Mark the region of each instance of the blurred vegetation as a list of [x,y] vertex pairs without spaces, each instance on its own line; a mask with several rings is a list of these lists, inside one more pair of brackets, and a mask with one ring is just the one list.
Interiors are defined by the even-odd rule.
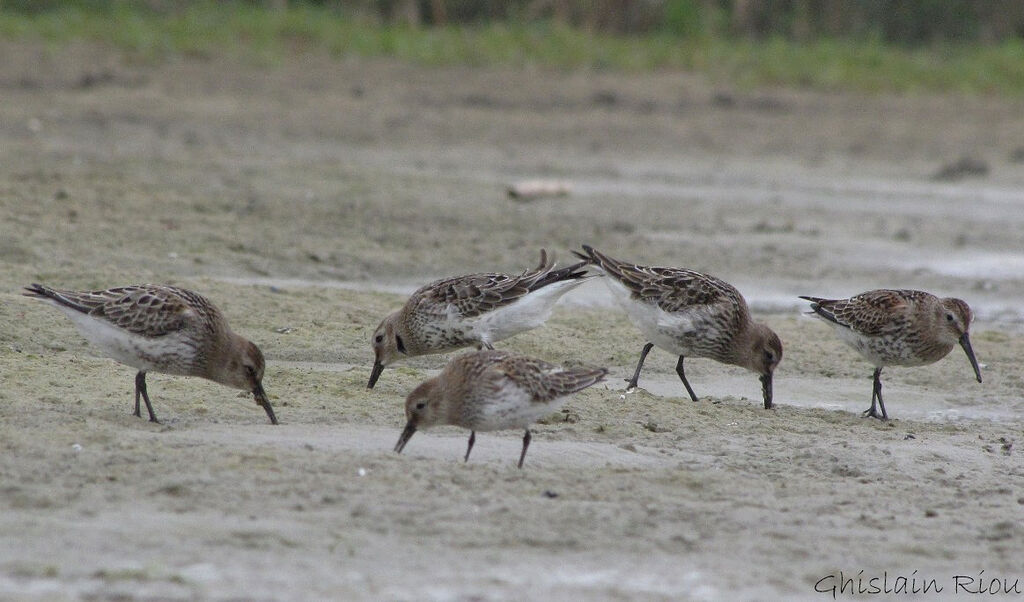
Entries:
[[857,91],[943,91],[1010,94],[1024,93],[1024,0],[507,0],[252,0],[248,1],[180,0],[0,0],[0,36],[6,39],[38,39],[57,45],[83,39],[113,45],[140,60],[159,60],[176,55],[209,57],[226,53],[273,63],[287,53],[326,52],[336,56],[388,56],[426,65],[497,65],[628,70],[679,69],[706,73],[715,81],[743,86],[770,84]]

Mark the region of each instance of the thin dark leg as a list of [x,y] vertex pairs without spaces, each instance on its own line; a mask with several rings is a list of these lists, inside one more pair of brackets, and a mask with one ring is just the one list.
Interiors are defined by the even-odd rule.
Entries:
[[[882,386],[880,376],[882,368],[880,367],[874,371],[873,378],[873,384],[872,403],[870,408],[864,412],[864,417],[874,417],[883,420],[887,420],[887,415],[882,397]],[[877,408],[881,408],[881,414],[879,415]],[[878,404],[876,409],[876,399]]]
[[464,460],[466,462],[467,462],[475,442],[475,431],[471,431],[471,434],[468,441],[468,445]]
[[633,377],[628,380],[627,389],[632,389],[638,387],[638,379],[644,362],[648,354],[653,347],[653,343],[647,342],[643,348],[637,365]]
[[526,453],[531,440],[531,433],[529,429],[526,429],[523,439],[523,445],[520,460],[519,458],[518,468],[521,469],[522,468]]
[[145,387],[145,372],[139,371],[136,376],[135,389],[135,405],[133,415],[137,417],[141,417],[140,406],[140,388]]
[[696,402],[698,399],[692,388],[685,377],[684,368],[684,356],[680,355],[677,363],[676,370],[686,389],[690,396],[692,401]]
[[139,402],[139,398],[140,394],[145,403],[151,422],[159,423],[152,408],[150,400],[148,396],[145,379],[146,373],[145,371],[139,371],[136,376],[136,405],[134,415],[141,417]]
[[884,406],[884,402],[882,396],[882,384],[880,378],[881,368],[877,368],[874,375],[874,387],[876,392],[878,404],[881,411],[881,416],[882,420],[887,420],[887,413]]

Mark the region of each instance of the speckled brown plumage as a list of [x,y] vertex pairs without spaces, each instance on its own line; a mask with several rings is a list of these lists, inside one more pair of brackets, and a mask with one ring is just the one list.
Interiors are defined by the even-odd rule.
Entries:
[[812,313],[832,326],[843,341],[852,347],[875,366],[871,407],[863,414],[887,420],[887,414],[882,400],[880,374],[884,366],[918,366],[933,363],[946,356],[958,342],[964,350],[975,372],[978,382],[982,380],[979,368],[970,343],[968,331],[973,317],[968,304],[957,298],[939,298],[929,293],[915,290],[878,289],[866,292],[844,299],[828,299],[805,296],[800,297],[811,302]]
[[491,348],[494,343],[539,326],[547,319],[554,305],[562,295],[583,282],[586,275],[581,262],[558,270],[542,249],[539,267],[519,274],[488,273],[472,274],[442,279],[423,286],[412,294],[402,308],[386,317],[375,330],[371,342],[376,359],[367,388],[373,388],[384,367],[398,360],[421,355],[445,352],[464,347]]
[[519,428],[526,429],[518,467],[522,466],[530,439],[529,426],[538,419],[556,411],[567,396],[601,381],[608,371],[602,368],[565,368],[537,359],[499,350],[486,350],[463,354],[453,359],[437,377],[427,380],[410,393],[406,401],[407,424],[395,448],[399,453],[417,429],[444,424],[460,426],[472,430],[465,457],[467,461],[475,440],[475,432]]
[[143,284],[92,291],[78,291],[57,289],[33,283],[24,290],[26,295],[43,300],[61,309],[75,324],[83,335],[107,356],[137,369],[134,415],[140,416],[140,395],[145,401],[151,421],[157,422],[146,388],[145,375],[147,371],[206,378],[225,385],[251,391],[274,425],[277,419],[262,387],[262,379],[265,367],[263,355],[256,345],[231,331],[225,318],[218,308],[203,296],[189,290],[171,286]]
[[752,321],[747,304],[735,287],[715,277],[685,268],[643,266],[620,261],[598,251],[587,245],[583,245],[584,253],[575,253],[602,271],[607,277],[605,281],[622,307],[649,341],[643,348],[634,375],[629,381],[629,389],[637,386],[640,372],[647,355],[655,345],[678,356],[677,372],[691,398],[696,401],[697,397],[685,376],[683,365],[684,357],[703,357],[749,369],[760,375],[765,408],[772,407],[772,375],[782,356],[782,344],[777,335],[766,326]]

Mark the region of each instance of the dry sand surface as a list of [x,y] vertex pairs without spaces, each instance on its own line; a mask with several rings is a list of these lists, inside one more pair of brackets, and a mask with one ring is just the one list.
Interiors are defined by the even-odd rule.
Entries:
[[[907,591],[932,579],[943,589],[921,599],[973,598],[955,588],[956,575],[1024,581],[1024,386],[1020,366],[1024,342],[1024,165],[1014,160],[1024,142],[1024,102],[980,98],[882,97],[725,88],[691,76],[415,68],[389,62],[295,58],[269,67],[209,59],[137,66],[92,45],[63,50],[5,43],[0,64],[0,597],[21,600],[245,599],[488,600],[516,599],[828,599],[838,577],[908,579]],[[756,375],[696,358],[686,364],[700,401],[690,402],[674,373],[675,358],[654,350],[636,393],[622,391],[644,342],[596,281],[567,297],[547,326],[501,345],[546,359],[608,366],[611,376],[538,426],[524,470],[516,469],[521,432],[480,434],[470,463],[461,462],[466,432],[444,428],[416,435],[401,456],[391,451],[404,420],[401,402],[411,387],[443,366],[445,356],[426,357],[386,371],[375,391],[366,391],[372,329],[415,286],[440,275],[531,267],[543,245],[567,261],[581,242],[638,262],[704,269],[736,284],[785,344],[772,412],[762,409]],[[149,388],[161,426],[131,416],[133,371],[95,355],[61,314],[18,293],[29,282],[84,288],[162,281],[200,290],[220,304],[236,329],[260,344],[269,360],[265,384],[283,424],[273,427],[249,396],[197,379],[150,375]],[[844,296],[880,286],[915,287],[964,298],[978,310],[972,337],[986,382],[977,384],[960,349],[930,367],[885,371],[888,424],[859,417],[870,401],[870,367],[802,311],[797,294]],[[521,203],[505,196],[508,184],[538,177],[570,182],[570,196]],[[964,155],[988,162],[988,176],[936,183],[929,175]]]

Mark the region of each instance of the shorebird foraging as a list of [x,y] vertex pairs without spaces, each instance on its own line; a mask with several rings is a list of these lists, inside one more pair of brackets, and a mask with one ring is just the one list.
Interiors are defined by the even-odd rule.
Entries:
[[145,402],[151,422],[158,422],[147,393],[145,377],[147,371],[206,378],[230,387],[251,391],[274,425],[278,422],[262,385],[265,364],[262,353],[256,345],[231,331],[223,314],[206,298],[189,290],[163,285],[141,285],[120,287],[99,291],[75,291],[55,289],[38,284],[25,287],[25,295],[43,300],[61,309],[71,320],[87,340],[113,359],[138,369],[135,381],[135,416],[140,416],[140,395]]
[[492,349],[494,343],[542,325],[549,318],[554,306],[563,295],[583,282],[587,277],[582,262],[558,270],[542,249],[539,267],[516,275],[493,273],[472,274],[439,280],[426,285],[414,292],[402,308],[385,317],[373,334],[372,343],[375,359],[367,387],[372,390],[385,366],[403,358],[444,352],[467,346]]
[[422,383],[409,394],[406,401],[407,423],[395,447],[395,451],[400,453],[417,429],[437,425],[457,425],[471,430],[465,457],[467,462],[475,441],[475,432],[520,428],[525,429],[518,467],[522,467],[531,438],[529,427],[533,422],[558,410],[567,396],[600,382],[607,373],[605,368],[563,368],[537,359],[499,350],[485,350],[462,354],[449,362],[439,375]]
[[865,292],[847,299],[834,300],[805,296],[799,297],[810,301],[813,314],[833,327],[841,340],[853,348],[875,366],[871,406],[863,414],[884,420],[888,419],[882,396],[881,372],[884,366],[919,366],[933,363],[946,356],[957,342],[963,348],[974,370],[978,383],[982,382],[980,369],[971,346],[968,332],[972,316],[969,306],[962,300],[955,298],[939,298],[926,292],[911,290],[890,290],[882,289]]
[[676,371],[693,401],[698,399],[684,373],[684,358],[688,356],[709,358],[724,363],[743,367],[760,374],[764,407],[771,408],[773,404],[772,386],[773,372],[782,358],[782,345],[778,336],[766,326],[752,321],[744,298],[734,287],[721,280],[689,269],[666,267],[649,267],[625,263],[603,254],[584,244],[585,254],[575,253],[608,275],[605,281],[624,310],[648,340],[643,348],[635,371],[628,383],[628,390],[637,387],[640,373],[647,354],[656,346],[679,356]]

